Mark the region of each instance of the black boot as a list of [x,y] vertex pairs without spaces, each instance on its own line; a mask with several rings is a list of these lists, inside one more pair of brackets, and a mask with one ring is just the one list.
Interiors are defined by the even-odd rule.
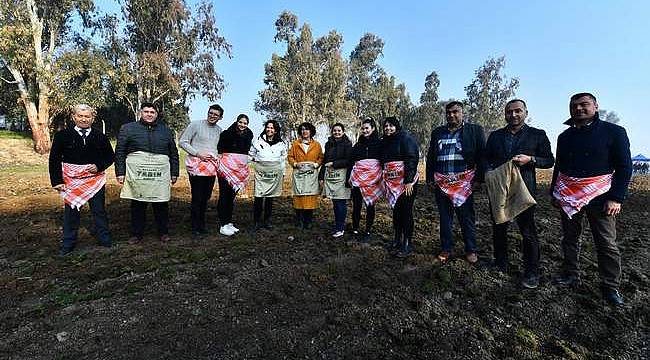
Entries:
[[399,251],[396,256],[400,258],[404,258],[408,257],[412,255],[413,249],[412,241],[410,238],[406,237],[402,243]]

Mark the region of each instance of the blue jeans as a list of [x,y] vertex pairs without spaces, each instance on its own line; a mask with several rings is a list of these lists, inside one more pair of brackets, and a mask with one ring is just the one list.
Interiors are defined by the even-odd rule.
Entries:
[[[108,226],[108,221],[105,209],[105,187],[101,187],[103,188],[88,201],[95,225],[95,235],[101,244],[106,245],[111,245],[111,238]],[[63,249],[70,250],[75,247],[80,223],[80,211],[66,204],[64,210],[63,241]]]
[[446,194],[441,191],[437,186],[435,192],[435,197],[438,208],[440,219],[440,233],[441,247],[443,251],[453,252],[454,246],[454,240],[452,231],[453,223],[453,216],[455,212],[461,227],[461,231],[465,245],[465,253],[476,253],[475,222],[475,213],[473,205],[473,194],[468,197],[465,203],[458,207],[454,207],[451,201]]
[[335,231],[343,231],[345,227],[345,224],[347,212],[347,199],[332,199],[335,218]]

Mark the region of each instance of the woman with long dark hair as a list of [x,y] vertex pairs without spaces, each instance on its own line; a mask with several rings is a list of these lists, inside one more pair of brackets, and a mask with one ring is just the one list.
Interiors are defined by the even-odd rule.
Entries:
[[287,151],[286,143],[281,138],[281,131],[279,123],[275,120],[269,120],[264,123],[264,129],[260,135],[254,140],[250,149],[249,153],[254,163],[254,175],[255,181],[254,194],[255,198],[254,203],[254,230],[258,230],[262,227],[268,229],[272,229],[271,220],[273,199],[281,195],[286,163]]
[[358,238],[360,234],[359,230],[362,206],[365,204],[366,208],[365,230],[361,238],[361,242],[366,243],[370,240],[371,231],[375,216],[375,203],[383,194],[381,152],[381,143],[374,119],[368,118],[362,121],[360,129],[360,134],[356,143],[352,149],[350,175],[350,183],[353,187],[351,192],[353,207],[352,215],[353,235]]
[[323,162],[323,153],[320,143],[314,139],[316,132],[315,126],[310,123],[306,122],[299,125],[298,132],[299,137],[293,143],[288,153],[288,160],[289,164],[293,169],[292,177],[293,193],[293,203],[296,214],[296,226],[306,229],[310,229],[313,218],[313,211],[318,207],[320,190],[318,180],[318,169]]
[[405,257],[410,256],[413,250],[413,245],[412,241],[414,225],[412,208],[416,197],[418,176],[417,169],[419,158],[419,147],[414,137],[407,132],[402,130],[399,120],[395,117],[386,117],[383,123],[382,153],[383,177],[386,190],[386,195],[393,210],[394,241],[389,244],[389,250],[399,257]]
[[221,133],[217,148],[220,158],[217,174],[219,187],[218,214],[221,226],[220,233],[227,236],[231,236],[240,230],[232,224],[232,218],[235,197],[238,192],[245,188],[249,176],[248,159],[248,155],[253,137],[253,133],[248,127],[249,119],[246,114],[239,114],[236,121],[227,129]]
[[344,235],[345,221],[347,213],[347,203],[350,196],[350,190],[348,181],[348,169],[352,148],[352,143],[345,133],[344,125],[340,123],[336,123],[331,128],[331,135],[325,145],[324,164],[319,173],[319,179],[320,183],[323,188],[323,194],[332,200],[335,218],[335,223],[333,235],[334,238],[339,238]]

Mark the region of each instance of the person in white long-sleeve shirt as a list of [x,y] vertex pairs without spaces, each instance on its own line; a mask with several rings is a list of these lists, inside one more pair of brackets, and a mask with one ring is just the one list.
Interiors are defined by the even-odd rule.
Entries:
[[216,177],[217,146],[222,130],[217,123],[222,119],[224,111],[220,105],[214,104],[209,107],[207,119],[191,122],[181,135],[179,143],[181,148],[187,152],[186,163],[191,189],[191,216],[192,236],[197,237],[207,234],[206,225],[206,215],[207,204],[212,194]]
[[254,230],[262,228],[270,229],[273,198],[281,195],[284,175],[285,174],[287,153],[287,145],[281,138],[281,130],[278,122],[274,120],[268,120],[264,125],[264,130],[257,138],[253,140],[249,153],[255,165],[255,185],[254,218],[255,223]]

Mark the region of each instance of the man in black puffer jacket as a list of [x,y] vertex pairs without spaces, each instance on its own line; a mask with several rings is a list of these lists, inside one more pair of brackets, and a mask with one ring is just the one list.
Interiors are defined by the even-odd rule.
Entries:
[[[123,188],[122,197],[131,199],[131,236],[129,240],[132,244],[142,240],[146,218],[147,203],[151,202],[159,236],[162,241],[169,241],[168,228],[168,201],[170,189],[164,184],[160,184],[161,176],[174,184],[179,176],[179,157],[173,132],[164,124],[157,120],[158,114],[156,106],[152,103],[143,103],[141,107],[141,120],[125,124],[121,128],[117,139],[115,169],[118,182],[128,188],[129,186],[139,189],[126,195]],[[127,158],[135,159],[143,154],[152,158],[162,156],[168,158],[169,174],[161,173],[157,171],[146,171],[147,176],[129,179],[127,175]],[[138,190],[150,188],[150,184],[155,184],[156,193],[144,195]],[[142,169],[147,170],[145,163],[137,165]],[[137,174],[144,174],[144,171]]]

